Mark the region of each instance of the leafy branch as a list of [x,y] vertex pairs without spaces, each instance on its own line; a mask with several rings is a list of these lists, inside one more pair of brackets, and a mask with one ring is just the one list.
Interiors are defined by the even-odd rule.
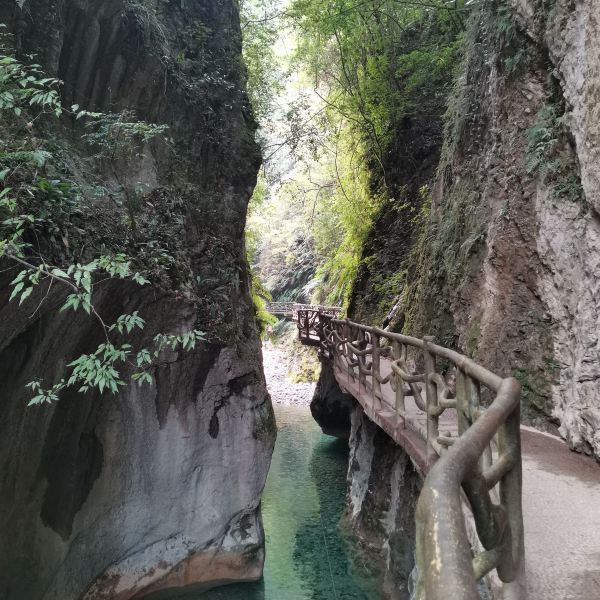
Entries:
[[11,150],[4,141],[0,153],[0,259],[11,263],[19,270],[9,285],[11,289],[9,301],[24,305],[38,288],[39,301],[32,317],[48,298],[53,285],[62,286],[67,292],[58,312],[82,311],[98,322],[105,339],[94,352],[77,357],[68,365],[69,373],[47,389],[39,378],[26,385],[33,396],[28,405],[38,405],[57,401],[64,390],[74,388],[81,394],[93,389],[115,393],[126,384],[123,374],[124,368],[132,372],[131,378],[140,385],[153,383],[151,370],[155,368],[162,352],[166,350],[190,352],[205,335],[195,330],[176,335],[158,334],[149,348],[134,349],[126,338],[145,328],[146,322],[137,311],[119,316],[114,324],[107,324],[94,304],[94,295],[97,286],[111,279],[128,280],[142,286],[150,283],[144,274],[134,268],[134,260],[123,253],[103,254],[86,262],[80,261],[67,265],[57,264],[41,252],[38,235],[45,236],[43,226],[49,227],[64,239],[63,226],[54,219],[63,209],[78,211],[85,194],[72,194],[70,185],[60,181],[49,181],[39,173],[53,157],[52,153],[40,148],[40,141],[32,135],[33,123],[43,115],[55,120],[64,115],[87,120],[83,140],[96,151],[92,159],[109,162],[116,176],[116,163],[140,159],[144,146],[167,131],[167,126],[151,124],[137,120],[131,111],[104,114],[81,110],[77,104],[66,110],[60,100],[61,81],[46,75],[38,64],[24,64],[11,54],[7,35],[0,32],[0,113],[9,124],[8,114],[24,122],[32,150],[25,149],[24,143]]

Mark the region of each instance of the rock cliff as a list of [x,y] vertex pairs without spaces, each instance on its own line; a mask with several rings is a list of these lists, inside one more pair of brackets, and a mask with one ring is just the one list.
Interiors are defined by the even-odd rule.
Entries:
[[310,407],[312,416],[319,425],[325,434],[346,439],[350,436],[351,428],[351,416],[353,408],[353,398],[341,389],[335,378],[331,361],[320,356],[321,370]]
[[[420,169],[407,173],[409,187],[429,186],[429,196],[413,193],[411,201],[420,211],[419,217],[408,221],[401,212],[395,221],[392,210],[382,211],[365,249],[365,264],[355,287],[351,308],[352,316],[381,321],[397,296],[398,310],[391,324],[393,329],[420,335],[433,334],[444,345],[454,346],[495,371],[516,376],[523,386],[523,420],[563,435],[574,449],[600,457],[599,369],[598,214],[598,132],[597,96],[600,77],[599,26],[595,2],[483,1],[473,10],[463,43],[463,61],[445,119],[445,139],[425,137],[433,142],[423,156]],[[403,232],[394,250],[386,248],[390,230]],[[440,151],[436,175],[429,167]]]
[[356,402],[351,415],[351,427],[347,506],[344,522],[356,542],[360,558],[357,562],[368,565],[381,591],[382,598],[393,600],[408,600],[410,596],[410,580],[414,568],[415,524],[414,514],[421,485],[421,479],[406,453],[366,416],[360,406]]
[[[519,378],[523,389],[523,420],[563,436],[573,449],[600,458],[599,321],[600,232],[598,182],[600,178],[598,108],[600,77],[600,23],[597,2],[482,1],[473,9],[462,44],[463,61],[448,101],[443,137],[435,119],[428,123],[409,122],[397,134],[399,147],[414,152],[400,152],[398,175],[410,213],[390,202],[384,204],[367,241],[349,307],[349,317],[381,325],[394,304],[386,323],[392,330],[420,336],[433,334],[441,344],[459,349],[495,371]],[[383,589],[407,593],[403,583],[409,572],[414,501],[419,483],[401,450],[387,446],[358,408],[352,413],[351,454],[348,478],[348,522],[364,548],[379,562]],[[402,539],[397,551],[392,531],[400,532]],[[408,153],[417,164],[405,167]],[[399,494],[406,505],[396,512]]]
[[[562,174],[557,197],[557,184],[538,179],[534,195],[537,223],[536,248],[540,263],[538,282],[541,298],[553,324],[551,334],[554,350],[555,377],[551,380],[550,401],[553,416],[560,422],[560,432],[574,449],[600,458],[600,364],[599,360],[600,294],[598,288],[598,278],[600,274],[600,132],[597,97],[600,92],[600,23],[597,3],[590,2],[558,2],[541,25],[533,12],[540,9],[531,3],[515,3],[517,17],[532,42],[546,51],[552,64],[551,83],[558,87],[554,94],[555,101],[564,109],[562,119],[564,134],[556,150],[566,154],[572,166],[572,172]],[[567,183],[567,189],[576,185],[578,193],[571,198],[560,193]]]
[[[67,118],[47,131],[35,125],[37,138],[51,140],[63,162],[47,168],[99,188],[90,220],[77,224],[86,239],[83,252],[88,258],[109,248],[128,252],[156,269],[150,287],[111,281],[98,287],[93,301],[107,322],[137,309],[148,324],[131,342],[144,345],[158,333],[178,333],[195,328],[206,332],[207,339],[190,352],[166,351],[153,369],[155,387],[124,387],[116,394],[66,394],[56,405],[28,408],[24,384],[38,376],[52,383],[73,358],[97,348],[103,332],[83,313],[57,313],[65,294],[55,286],[37,311],[35,294],[18,310],[8,302],[8,283],[14,274],[4,272],[0,302],[0,394],[3,408],[0,420],[0,539],[0,599],[7,600],[128,599],[183,586],[201,587],[260,577],[265,556],[259,505],[275,437],[274,419],[264,380],[242,240],[247,206],[261,159],[254,141],[255,126],[246,96],[238,12],[234,0],[179,2],[120,0],[29,0],[20,11],[13,0],[0,1],[0,18],[14,34],[16,47],[22,55],[34,53],[47,72],[62,79],[65,101],[95,111],[133,111],[140,120],[169,125],[169,145],[148,144],[140,157],[111,169],[88,158],[79,141],[84,126]],[[124,191],[136,188],[135,223],[127,225]],[[70,261],[66,243],[58,258]]]

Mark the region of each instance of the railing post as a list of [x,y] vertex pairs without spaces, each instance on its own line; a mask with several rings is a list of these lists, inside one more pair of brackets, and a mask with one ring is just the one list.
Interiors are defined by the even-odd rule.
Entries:
[[[395,407],[396,413],[404,417],[406,413],[405,400],[404,380],[400,376],[393,372],[392,376],[395,382]],[[401,345],[398,341],[394,340],[392,344],[392,361],[399,360],[402,356],[403,349]]]
[[433,443],[436,442],[439,435],[439,417],[435,415],[438,405],[437,385],[431,380],[431,376],[436,373],[436,358],[434,353],[429,348],[434,342],[434,338],[431,336],[424,337],[425,349],[425,373],[426,395],[427,419],[427,448],[428,462],[433,460],[437,455]]
[[[512,593],[506,597],[512,599],[525,597],[521,588],[524,583],[524,558],[525,554],[522,506],[522,470],[520,420],[520,402],[502,427],[500,438],[501,452],[512,454],[516,458],[514,466],[503,478],[500,482],[500,499],[501,505],[505,506],[510,525],[512,549],[509,554],[511,564],[504,564],[498,570],[499,574],[511,576],[515,579]],[[520,397],[520,387],[514,382],[514,393]]]
[[456,373],[456,407],[458,422],[458,431],[460,437],[470,426],[470,411],[467,387],[467,377],[462,369],[457,368]]
[[[366,359],[364,355],[358,354],[356,357],[358,365],[357,364],[359,375],[359,391],[362,384],[363,389],[366,391],[366,376],[364,372],[364,369],[366,365]],[[357,345],[360,351],[364,350],[366,346],[366,343],[364,331],[360,328],[358,335]]]
[[379,380],[380,374],[380,338],[378,334],[372,331],[371,334],[373,351],[372,358],[372,367],[371,371],[372,379],[372,385],[373,405],[375,408],[376,402],[379,402],[379,408],[382,408],[383,402],[381,392],[381,385]]
[[348,382],[355,379],[354,368],[350,364],[353,360],[352,351],[350,347],[350,333],[351,331],[348,319],[345,319],[343,327],[343,335],[345,352],[346,362],[346,370]]
[[[467,376],[466,383],[467,396],[468,402],[471,425],[476,422],[481,412],[481,388],[480,383]],[[487,445],[480,459],[480,467],[483,472],[492,466],[492,451],[490,445]]]

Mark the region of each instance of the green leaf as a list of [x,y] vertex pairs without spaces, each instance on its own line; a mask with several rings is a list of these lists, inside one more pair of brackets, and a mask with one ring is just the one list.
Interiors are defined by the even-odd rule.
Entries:
[[32,153],[32,159],[35,164],[39,167],[43,167],[47,161],[51,156],[48,152],[39,150]]
[[33,290],[33,287],[30,287],[26,289],[21,296],[21,298],[19,304],[20,305],[30,296]]
[[31,399],[27,405],[28,407],[41,404],[44,400],[44,396],[40,394],[41,395],[37,395]]
[[61,306],[60,312],[62,312],[70,308],[71,308],[75,311],[77,311],[80,305],[81,300],[78,294],[71,294],[66,300],[62,307]]
[[21,281],[23,281],[28,273],[28,271],[24,270],[22,271],[19,272],[19,273],[11,283],[11,285],[14,285]]
[[139,273],[135,273],[132,277],[133,281],[137,283],[142,286],[148,284],[149,280],[144,277],[140,274]]
[[14,288],[10,296],[9,301],[12,301],[24,287],[24,282],[20,281],[22,282],[17,283]]
[[55,268],[51,270],[51,274],[57,277],[60,277],[64,279],[69,279],[69,277],[68,273],[58,268]]
[[152,385],[154,382],[153,378],[150,373],[146,371],[141,371],[143,372],[135,373],[132,377],[132,379],[137,382],[140,387],[145,383]]
[[145,349],[139,351],[136,357],[136,364],[139,368],[145,364],[151,364],[152,360],[151,354],[150,354],[149,350]]

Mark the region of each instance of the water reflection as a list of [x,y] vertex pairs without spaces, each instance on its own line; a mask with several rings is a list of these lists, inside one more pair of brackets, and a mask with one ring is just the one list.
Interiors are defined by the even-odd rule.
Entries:
[[358,578],[350,568],[350,549],[340,536],[338,525],[344,507],[347,448],[345,443],[323,435],[306,408],[280,407],[276,410],[279,432],[270,473],[263,498],[263,516],[266,534],[267,559],[263,581],[253,584],[241,584],[219,588],[200,595],[185,597],[201,600],[368,600],[377,596],[369,591],[366,583]]

